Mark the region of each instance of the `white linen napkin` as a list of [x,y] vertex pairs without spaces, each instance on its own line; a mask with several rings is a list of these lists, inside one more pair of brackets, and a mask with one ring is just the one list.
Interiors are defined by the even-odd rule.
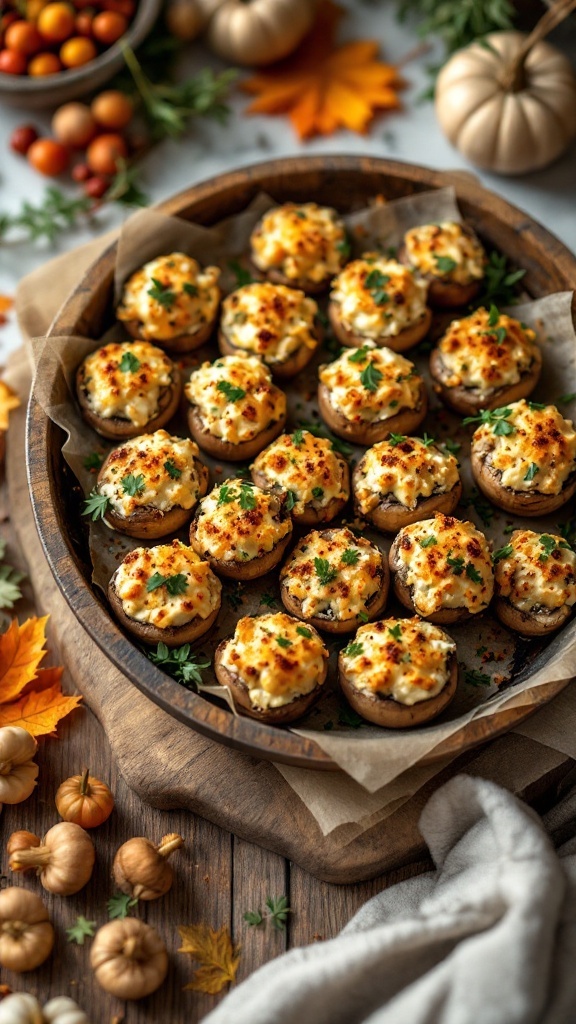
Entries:
[[[576,842],[571,841],[556,853],[537,816],[508,792],[485,780],[459,775],[434,794],[421,814],[420,827],[437,869],[388,888],[369,901],[336,938],[291,951],[265,965],[239,986],[205,1020],[205,1024],[418,1024],[570,1024],[576,1017]],[[566,831],[560,811],[556,808],[549,825],[557,835]]]

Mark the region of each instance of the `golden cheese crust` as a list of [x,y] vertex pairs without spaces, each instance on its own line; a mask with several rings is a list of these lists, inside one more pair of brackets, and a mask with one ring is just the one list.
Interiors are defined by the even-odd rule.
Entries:
[[486,537],[471,523],[438,513],[432,518],[406,526],[398,534],[391,550],[391,568],[399,573],[402,582],[410,591],[411,600],[416,611],[424,617],[448,610],[464,609],[470,614],[476,614],[487,608],[492,598],[494,583],[490,551]]
[[396,336],[424,319],[427,313],[426,299],[428,287],[427,282],[397,261],[367,253],[363,258],[348,263],[332,283],[331,299],[337,306],[339,320],[344,327],[359,338],[377,343]]
[[561,536],[537,533],[530,530],[515,530],[508,539],[508,543],[495,554],[495,595],[506,599],[521,612],[550,611],[576,604],[576,554]]
[[340,660],[349,682],[356,689],[369,695],[392,699],[401,704],[409,706],[432,699],[439,694],[448,682],[452,660],[456,651],[456,644],[442,629],[417,617],[405,619],[389,618],[361,626],[353,639],[341,653]]
[[312,353],[320,342],[316,320],[318,309],[316,302],[301,290],[269,282],[258,282],[243,286],[230,294],[222,304],[221,329],[232,346],[260,357],[268,365],[273,367],[286,362],[303,347]]
[[345,261],[347,249],[345,226],[339,215],[334,209],[311,203],[298,204],[286,203],[266,213],[254,230],[251,237],[251,257],[256,267],[264,272],[277,271],[290,283],[319,285],[338,272]]
[[236,445],[254,439],[273,423],[283,418],[286,413],[286,398],[283,392],[272,383],[270,372],[257,357],[241,354],[221,357],[213,363],[206,362],[197,370],[193,372],[185,389],[186,397],[198,413],[204,427],[212,436]]
[[461,285],[466,285],[484,278],[487,259],[486,254],[482,245],[470,227],[458,222],[444,221],[437,224],[430,224],[414,227],[405,234],[403,243],[408,262],[424,275],[445,280]]
[[292,513],[297,517],[305,512],[306,506],[313,505],[319,512],[329,506],[334,500],[344,503],[349,497],[348,475],[342,460],[334,451],[329,440],[314,436],[309,430],[299,429],[290,434],[283,434],[256,457],[252,467],[252,472],[266,480],[267,486],[280,488],[289,494]]
[[261,558],[274,549],[292,530],[292,522],[286,510],[283,496],[267,491],[243,479],[230,478],[216,487],[200,501],[192,526],[193,543],[196,550],[211,558],[226,563],[234,562],[243,563]]
[[301,622],[283,612],[253,617],[243,617],[237,623],[234,635],[222,646],[221,664],[246,686],[253,706],[264,709],[281,707],[290,703],[300,696],[311,693],[324,679],[328,654],[325,644],[312,626],[303,626]]
[[207,619],[219,608],[221,599],[221,584],[208,565],[190,548],[175,539],[169,544],[137,548],[127,554],[112,578],[112,583],[125,613],[130,619],[159,628],[180,627],[196,618]]
[[371,603],[382,588],[384,581],[382,554],[376,546],[364,538],[356,537],[347,527],[321,531],[313,530],[299,541],[281,570],[280,581],[290,599],[298,603],[303,618],[310,619],[319,616],[337,620],[353,619],[363,615],[368,617]]
[[564,419],[556,406],[542,406],[522,400],[487,414],[486,419],[475,431],[472,440],[472,455],[485,462],[498,477],[502,487],[524,493],[537,493],[545,495],[559,495],[570,477],[576,470],[576,432],[571,421]]
[[424,380],[415,373],[414,364],[401,355],[386,348],[376,349],[362,348],[348,349],[334,361],[320,368],[319,381],[328,389],[330,405],[351,423],[360,424],[380,422],[392,418],[405,409],[415,409],[420,403]]
[[362,515],[367,516],[383,501],[395,501],[411,510],[415,509],[419,500],[437,494],[444,494],[456,487],[459,481],[458,463],[455,457],[427,440],[399,435],[393,435],[389,439],[379,442],[367,451],[356,468],[354,479],[354,492],[358,510]]
[[78,385],[81,389],[88,407],[95,415],[104,420],[116,418],[127,420],[136,427],[145,427],[158,413],[162,391],[173,386],[175,370],[174,364],[162,350],[146,341],[135,341],[122,343],[112,343],[101,347],[85,358],[78,371]]
[[107,497],[111,506],[122,516],[129,517],[138,509],[150,507],[166,512],[175,507],[191,510],[200,497],[201,485],[194,460],[199,457],[199,449],[192,440],[171,436],[166,430],[158,430],[151,434],[141,436],[127,441],[110,452],[99,474],[97,488],[98,492]]
[[218,284],[220,269],[214,266],[202,268],[196,260],[180,252],[174,252],[154,259],[135,272],[124,285],[121,301],[116,313],[118,319],[122,322],[138,324],[138,336],[147,340],[169,342],[173,339],[186,335],[204,334],[206,327],[214,322],[217,314],[220,296]]

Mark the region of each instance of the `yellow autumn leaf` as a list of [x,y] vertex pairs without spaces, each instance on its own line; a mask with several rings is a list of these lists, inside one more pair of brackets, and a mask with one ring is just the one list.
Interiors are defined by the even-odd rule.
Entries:
[[184,988],[209,994],[217,994],[229,983],[234,982],[240,959],[240,947],[233,944],[229,931],[224,925],[218,931],[204,924],[177,927],[183,944],[178,951],[189,955],[201,965],[196,971],[190,983]]
[[37,692],[32,691],[14,703],[0,705],[0,727],[7,726],[18,726],[26,730],[33,736],[49,735],[55,732],[58,722],[78,706],[82,699],[80,695],[67,696],[63,694],[58,683]]
[[6,632],[0,636],[0,701],[6,703],[18,697],[25,686],[35,678],[39,664],[46,654],[46,639],[45,632],[48,616],[40,618],[30,618],[20,626],[15,618]]
[[0,380],[0,430],[7,431],[9,422],[9,413],[20,406],[20,400],[16,394],[4,381]]

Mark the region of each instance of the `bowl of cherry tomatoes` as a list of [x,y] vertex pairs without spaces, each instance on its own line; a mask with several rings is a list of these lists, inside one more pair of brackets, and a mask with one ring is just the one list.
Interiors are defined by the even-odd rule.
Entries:
[[122,49],[126,44],[134,50],[149,33],[159,14],[162,0],[6,0],[0,6],[0,101],[16,106],[31,108],[56,105],[95,90],[111,78],[123,65]]

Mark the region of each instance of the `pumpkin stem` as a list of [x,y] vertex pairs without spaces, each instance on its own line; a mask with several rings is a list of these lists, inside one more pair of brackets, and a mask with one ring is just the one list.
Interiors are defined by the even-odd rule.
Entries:
[[141,937],[138,935],[130,935],[124,942],[122,948],[122,952],[125,957],[134,961],[145,960],[146,958],[143,951]]
[[12,921],[4,921],[0,927],[0,933],[8,935],[12,939],[17,941],[26,933],[28,926],[25,922],[16,920]]
[[10,858],[9,863],[11,870],[16,871],[24,871],[34,867],[40,869],[46,866],[51,862],[52,856],[52,851],[50,847],[40,845],[29,849],[23,849],[15,851]]
[[11,773],[13,764],[11,760],[7,760],[9,761],[4,761],[0,762],[0,776],[6,776]]
[[554,4],[546,11],[526,38],[511,62],[504,68],[500,78],[500,83],[506,91],[514,93],[521,91],[526,85],[526,78],[525,63],[533,47],[542,40],[576,8],[576,0],[557,0]]
[[90,795],[89,774],[89,768],[87,768],[82,775],[80,785],[80,794],[83,796]]
[[173,833],[164,836],[156,848],[159,855],[165,858],[169,857],[172,853],[184,845],[184,840],[182,836]]

